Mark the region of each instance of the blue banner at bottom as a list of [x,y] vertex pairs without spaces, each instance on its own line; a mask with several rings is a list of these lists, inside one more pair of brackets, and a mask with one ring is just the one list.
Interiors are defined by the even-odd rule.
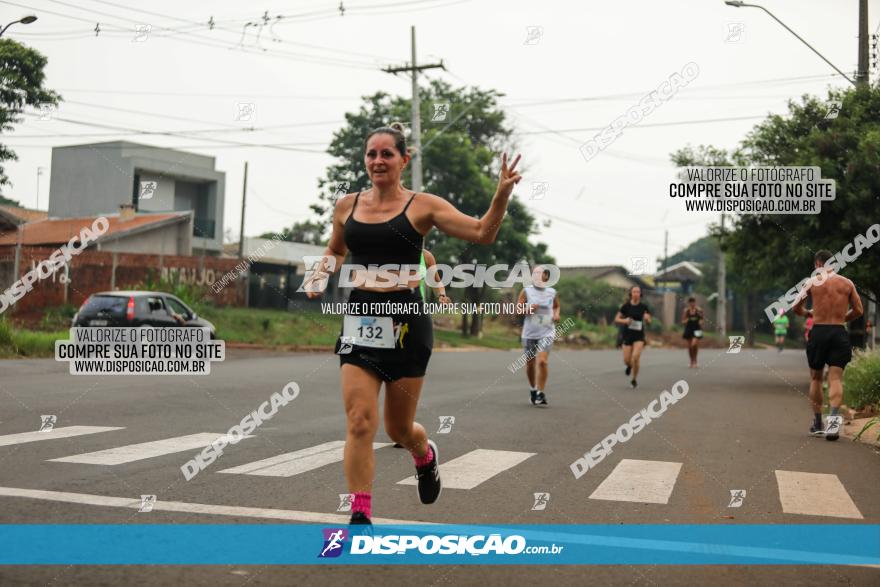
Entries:
[[176,565],[437,564],[662,565],[880,565],[880,525],[851,524],[819,525],[480,525],[335,526],[331,525],[162,525],[0,525],[0,565]]

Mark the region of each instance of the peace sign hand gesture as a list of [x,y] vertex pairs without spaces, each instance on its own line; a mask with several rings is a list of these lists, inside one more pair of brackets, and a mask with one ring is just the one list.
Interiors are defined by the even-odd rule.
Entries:
[[522,176],[516,170],[517,165],[521,158],[521,155],[517,155],[510,166],[508,166],[508,156],[506,152],[502,154],[502,165],[498,185],[496,192],[500,197],[507,199],[512,193],[514,185],[520,182]]

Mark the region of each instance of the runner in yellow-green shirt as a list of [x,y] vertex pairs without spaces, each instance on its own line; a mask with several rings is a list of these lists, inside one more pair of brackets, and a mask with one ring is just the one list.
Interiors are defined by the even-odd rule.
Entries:
[[789,318],[785,315],[784,310],[780,309],[779,313],[772,323],[774,328],[775,342],[779,352],[783,352],[784,343],[788,328],[789,328]]

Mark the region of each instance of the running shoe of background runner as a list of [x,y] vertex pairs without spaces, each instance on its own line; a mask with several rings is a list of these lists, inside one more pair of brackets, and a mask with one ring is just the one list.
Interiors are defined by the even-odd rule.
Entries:
[[530,393],[530,400],[532,405],[536,405],[537,394],[537,390],[531,388]]
[[416,478],[418,482],[418,492],[421,503],[426,504],[434,503],[439,497],[442,490],[442,486],[439,471],[439,458],[437,446],[431,439],[427,441],[433,452],[433,458],[431,463],[417,468]]
[[544,393],[539,391],[537,394],[535,404],[538,405],[547,406],[548,404],[546,397]]
[[811,424],[810,431],[811,436],[817,436],[815,437],[824,436],[825,433],[824,426],[820,425],[818,428],[815,423],[815,422]]
[[352,514],[349,524],[352,525],[371,525],[371,521],[363,512],[357,511]]

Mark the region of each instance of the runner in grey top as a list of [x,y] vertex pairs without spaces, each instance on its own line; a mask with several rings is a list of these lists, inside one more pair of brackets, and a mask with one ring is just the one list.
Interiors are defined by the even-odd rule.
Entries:
[[544,391],[548,376],[548,364],[549,352],[554,340],[555,332],[555,322],[559,321],[560,311],[559,301],[555,288],[542,286],[550,277],[550,272],[540,266],[535,268],[532,277],[533,285],[523,289],[517,303],[528,305],[521,335],[526,360],[526,372],[530,387],[530,398],[533,405],[547,406],[547,401]]

